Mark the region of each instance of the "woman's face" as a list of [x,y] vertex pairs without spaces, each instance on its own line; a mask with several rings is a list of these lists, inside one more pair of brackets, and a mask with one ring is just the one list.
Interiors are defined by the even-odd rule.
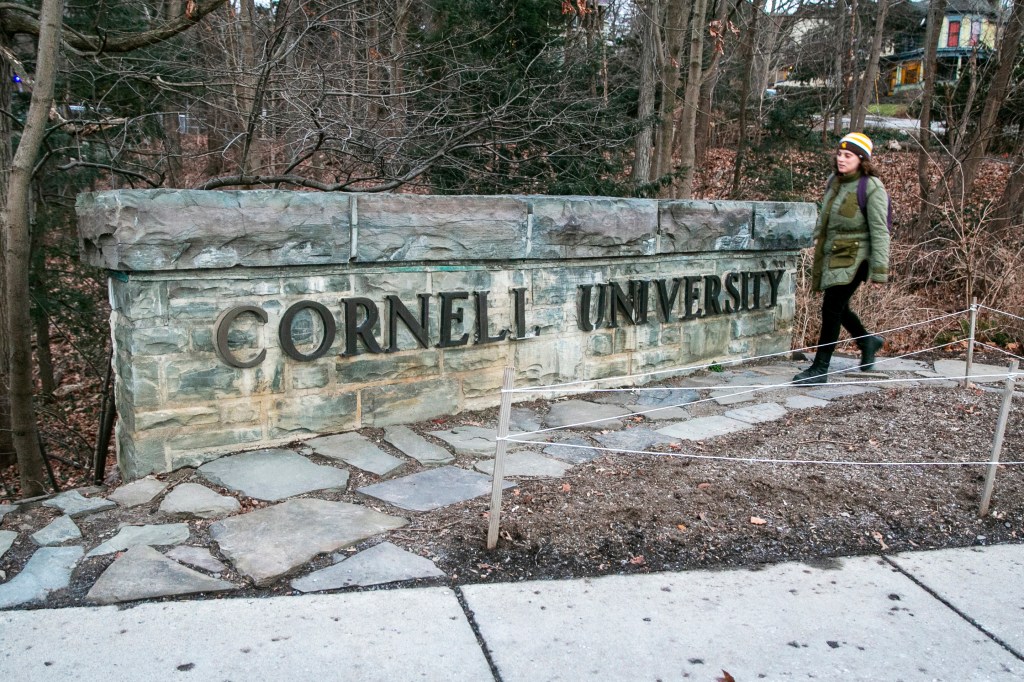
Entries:
[[837,152],[837,166],[840,173],[844,175],[853,172],[859,167],[861,162],[859,157],[851,151],[842,149]]

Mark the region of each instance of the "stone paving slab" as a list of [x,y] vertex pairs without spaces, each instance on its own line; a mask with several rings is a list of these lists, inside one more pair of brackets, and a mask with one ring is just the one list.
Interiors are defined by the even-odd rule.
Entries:
[[390,426],[385,428],[385,439],[406,455],[416,460],[425,466],[435,466],[449,463],[454,461],[454,456],[442,447],[428,441],[408,427],[404,426]]
[[90,514],[108,510],[117,507],[115,503],[102,498],[86,498],[79,492],[71,489],[41,503],[45,506],[59,509],[64,513],[73,518],[78,518]]
[[758,424],[777,420],[783,418],[789,412],[782,406],[773,402],[766,402],[734,409],[725,412],[723,416],[732,419],[750,424]]
[[800,410],[828,406],[829,401],[819,398],[798,394],[789,396],[786,400],[785,405],[786,409],[795,409]]
[[[525,450],[506,453],[504,463],[504,477],[561,477],[573,466],[569,463],[549,458],[532,451]],[[493,477],[495,459],[488,459],[476,463],[474,469]]]
[[800,387],[805,394],[820,399],[829,400],[854,396],[878,390],[876,387],[871,387],[859,385],[844,385],[840,383],[831,383],[810,388]]
[[656,430],[661,434],[685,440],[698,441],[732,433],[751,428],[751,424],[723,416],[711,416],[692,419]]
[[602,452],[593,448],[590,442],[581,437],[567,437],[544,448],[543,453],[551,457],[573,464],[577,464],[587,462],[602,456]]
[[635,427],[627,429],[596,435],[595,438],[603,447],[607,448],[640,451],[645,451],[656,445],[665,445],[678,442],[678,439],[659,433],[653,429],[646,427]]
[[[68,547],[44,547],[36,550],[22,570],[6,583],[0,584],[0,609],[43,601],[51,592],[69,587],[73,569],[82,557],[84,549],[78,545]],[[7,650],[9,633],[4,632],[4,654]]]
[[9,513],[13,513],[19,509],[19,505],[7,504],[0,504],[0,521],[2,521],[5,515]]
[[181,565],[148,546],[140,545],[130,548],[101,574],[87,594],[86,600],[99,604],[109,604],[168,596],[213,592],[236,589],[235,585],[227,581],[210,577]]
[[758,397],[760,392],[753,389],[736,388],[732,389],[720,389],[711,392],[710,396],[718,404],[724,406],[753,401]]
[[256,499],[275,501],[317,490],[343,488],[348,484],[349,472],[332,467],[317,465],[297,453],[282,449],[265,449],[222,457],[202,465],[197,471],[203,477],[215,484]]
[[[428,511],[474,498],[491,492],[491,481],[489,476],[452,466],[446,466],[359,488],[357,492],[383,501],[400,508],[415,511]],[[504,487],[511,487],[512,483],[507,483]]]
[[[972,381],[978,383],[1000,383],[1005,382],[1005,377],[1009,370],[1009,364],[1002,366],[976,363],[972,361],[970,376]],[[941,359],[934,362],[933,368],[936,373],[947,378],[962,380],[966,374],[966,361],[947,359]]]
[[214,523],[209,527],[210,536],[218,545],[220,551],[240,573],[250,577],[258,584],[265,584],[296,569],[318,554],[335,551],[370,537],[406,525],[406,519],[381,513],[361,505],[312,499],[293,499],[276,505]]
[[344,462],[349,465],[380,476],[384,476],[404,465],[405,461],[386,453],[366,437],[354,432],[349,432],[310,440],[305,443],[319,455]]
[[902,680],[906,682],[1022,679],[1024,664],[876,556],[834,560],[822,569],[792,562],[756,570],[691,571],[675,574],[612,576],[583,580],[462,586],[463,594],[503,682],[564,681],[713,680],[726,670],[737,680]]
[[130,508],[151,502],[167,488],[168,484],[151,477],[151,475],[119,487],[107,495],[107,499],[116,503],[122,507]]
[[354,586],[370,586],[417,579],[444,577],[445,573],[438,569],[432,561],[402,549],[389,542],[384,542],[349,557],[342,557],[339,562],[331,566],[292,581],[291,587],[304,593],[339,589]]
[[123,526],[114,537],[100,544],[87,554],[87,558],[122,551],[137,545],[152,545],[163,546],[179,544],[188,540],[190,533],[188,525],[184,523],[134,526]]
[[496,443],[497,433],[496,429],[476,426],[459,426],[449,430],[433,431],[429,434],[448,443],[457,454],[473,457],[494,457],[496,450]]
[[686,419],[691,415],[685,408],[668,406],[660,407],[634,404],[624,406],[629,412],[642,417],[647,420],[652,421],[664,421]]
[[21,682],[141,680],[195,682],[234,680],[305,682],[392,682],[416,680],[442,680],[446,682],[479,682],[493,679],[490,668],[455,594],[447,588],[435,587],[411,590],[391,590],[329,595],[308,595],[252,599],[225,599],[143,604],[127,610],[114,606],[0,613],[0,629],[4,634],[3,651],[0,655],[0,677]]
[[164,555],[178,562],[199,568],[217,574],[227,570],[227,565],[219,560],[205,547],[198,547],[183,545],[179,545],[166,552]]
[[524,433],[531,433],[520,437],[526,440],[545,440],[548,434],[532,434],[532,432],[543,429],[541,417],[533,409],[512,407],[510,417],[509,434]]
[[611,430],[623,428],[624,424],[618,417],[628,414],[628,410],[619,406],[580,400],[569,400],[552,403],[544,421],[547,426],[552,428],[569,426],[582,430]]
[[998,637],[1019,652],[1024,652],[1024,592],[1020,588],[1021,577],[1024,572],[1024,554],[1019,546],[1002,545],[980,548],[962,548],[938,550],[925,553],[901,553],[891,558],[899,567],[924,584],[938,596],[959,610],[987,631]]
[[931,368],[930,364],[923,361],[906,358],[892,357],[888,358],[880,355],[876,356],[875,371],[894,372],[911,372]]
[[220,518],[237,512],[241,507],[240,503],[233,497],[222,495],[200,484],[186,482],[178,485],[169,493],[165,497],[158,508],[160,512],[170,515],[176,515],[206,519]]
[[55,546],[71,540],[82,538],[82,533],[71,517],[67,515],[62,515],[51,522],[46,526],[30,536],[33,542],[40,546]]
[[0,530],[0,559],[10,549],[19,534],[14,531],[4,530]]

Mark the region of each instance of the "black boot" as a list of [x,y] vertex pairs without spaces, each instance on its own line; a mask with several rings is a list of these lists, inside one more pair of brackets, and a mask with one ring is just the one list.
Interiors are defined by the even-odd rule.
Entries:
[[875,335],[864,337],[856,342],[861,351],[861,360],[860,371],[869,371],[873,369],[875,361],[875,353],[882,348],[884,344],[884,339],[880,336]]
[[827,361],[825,363],[821,363],[816,359],[814,363],[808,368],[795,375],[792,382],[799,384],[825,384],[828,380],[829,365]]

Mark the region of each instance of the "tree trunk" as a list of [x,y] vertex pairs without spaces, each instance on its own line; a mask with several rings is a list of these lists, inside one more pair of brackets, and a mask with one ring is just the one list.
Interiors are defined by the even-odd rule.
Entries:
[[859,88],[857,101],[851,113],[850,131],[863,131],[868,107],[871,100],[871,96],[875,89],[878,65],[880,56],[885,22],[889,7],[889,0],[878,0],[876,21],[869,60]]
[[938,35],[942,24],[947,0],[932,0],[927,19],[924,56],[922,65],[925,80],[921,100],[919,139],[920,148],[918,162],[918,176],[921,202],[917,220],[914,225],[910,237],[912,241],[920,241],[930,228],[931,210],[931,195],[932,189],[929,173],[931,142],[931,113],[932,101],[935,91]]
[[743,53],[742,62],[743,66],[738,119],[739,135],[735,160],[732,186],[730,196],[734,199],[738,199],[746,149],[748,143],[747,122],[752,75],[754,66],[755,46],[757,41],[758,19],[765,0],[755,0],[751,8],[752,13],[748,30],[743,45]]
[[651,173],[651,147],[653,135],[653,125],[651,121],[654,111],[656,80],[656,53],[659,18],[659,0],[648,0],[640,6],[640,38],[641,42],[640,65],[640,76],[637,119],[642,123],[634,142],[634,160],[632,177],[634,185],[638,187],[645,185],[649,182]]
[[1011,171],[1002,195],[997,203],[993,216],[995,229],[1014,227],[1018,228],[1024,224],[1024,142],[1018,140],[1016,152],[1012,162]]
[[970,194],[980,166],[997,127],[996,121],[999,108],[1006,100],[1011,77],[1018,60],[1018,54],[1024,32],[1024,0],[1016,0],[1002,37],[997,47],[995,57],[999,61],[996,73],[989,87],[982,113],[976,125],[962,165],[963,180],[960,186],[961,194],[960,199]]
[[[690,31],[689,66],[684,94],[683,111],[679,132],[681,153],[680,164],[683,170],[678,195],[680,199],[691,199],[693,195],[693,184],[695,173],[695,149],[696,119],[700,93],[703,55],[703,40],[707,0],[693,0],[692,15],[689,23]],[[755,0],[756,5],[764,0]]]
[[[687,15],[689,9],[687,0],[667,0],[664,30],[664,53],[662,61],[661,78],[662,94],[660,110],[660,120],[656,138],[653,176],[660,179],[672,172],[673,143],[675,135],[675,113],[680,77],[680,67],[679,60],[684,40]],[[663,185],[659,191],[659,197],[671,199],[674,182]]]
[[[7,311],[7,305],[0,305],[0,467],[10,466],[16,462],[10,419],[8,358],[9,354]],[[11,163],[10,143],[12,139],[9,116],[0,115],[0,225],[7,226],[7,193],[9,185],[9,171]],[[0,57],[0,111],[11,111],[12,87],[12,72],[8,60]],[[0,301],[6,301],[6,229],[0,229]],[[0,30],[0,47],[8,49],[6,34]]]
[[29,271],[31,236],[29,222],[30,189],[33,170],[45,135],[47,119],[52,102],[57,69],[64,2],[60,0],[44,0],[41,8],[37,66],[30,106],[21,138],[12,161],[7,201],[6,242],[6,300],[9,347],[10,405],[14,445],[17,453],[22,496],[29,497],[45,494],[46,475],[36,427],[33,395],[31,338],[27,331],[32,328],[29,312]]

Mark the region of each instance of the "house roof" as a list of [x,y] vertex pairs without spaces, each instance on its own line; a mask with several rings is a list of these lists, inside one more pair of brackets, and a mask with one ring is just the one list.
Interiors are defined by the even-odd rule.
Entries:
[[996,6],[988,0],[949,0],[945,12],[947,16],[953,14],[961,14],[988,15],[993,16],[997,15]]

